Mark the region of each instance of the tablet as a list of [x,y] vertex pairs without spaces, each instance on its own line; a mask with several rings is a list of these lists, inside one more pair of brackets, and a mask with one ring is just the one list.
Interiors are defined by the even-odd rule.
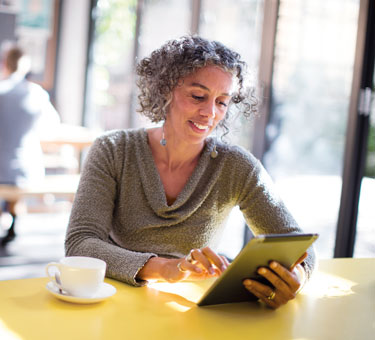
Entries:
[[275,260],[290,269],[318,237],[318,234],[274,234],[272,235],[259,235],[250,240],[233,261],[223,273],[202,296],[198,303],[199,306],[256,300],[258,299],[244,287],[242,281],[247,278],[259,280],[263,283],[268,282],[266,279],[256,273],[257,269],[261,266],[267,266],[271,260]]

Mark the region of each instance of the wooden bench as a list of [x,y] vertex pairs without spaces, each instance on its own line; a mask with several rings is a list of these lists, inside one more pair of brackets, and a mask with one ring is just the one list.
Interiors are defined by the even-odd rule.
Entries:
[[33,198],[43,200],[44,211],[48,210],[48,203],[49,201],[51,206],[56,198],[62,198],[70,202],[73,202],[75,194],[77,190],[80,176],[79,174],[66,174],[62,175],[50,175],[46,176],[43,182],[37,185],[25,188],[21,188],[11,185],[0,184],[0,200],[7,202],[10,207],[9,212],[13,216],[13,221],[8,231],[6,236],[1,239],[1,244],[4,245],[15,238],[15,222],[17,215],[15,207],[17,203]]

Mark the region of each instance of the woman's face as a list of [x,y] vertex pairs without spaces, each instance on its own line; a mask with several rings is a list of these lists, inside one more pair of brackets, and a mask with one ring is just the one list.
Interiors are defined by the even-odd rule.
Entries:
[[173,138],[180,142],[184,142],[188,144],[202,144],[207,136],[212,132],[220,121],[225,117],[232,94],[233,80],[232,74],[216,66],[206,66],[187,76],[181,80],[172,93],[172,100],[169,106],[165,128],[167,138]]

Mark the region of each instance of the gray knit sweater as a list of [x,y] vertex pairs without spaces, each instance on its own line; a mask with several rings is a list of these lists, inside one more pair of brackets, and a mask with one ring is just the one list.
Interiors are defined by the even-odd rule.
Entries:
[[[91,148],[87,157],[72,211],[66,237],[65,246],[67,256],[90,256],[102,259],[107,263],[107,276],[133,285],[142,285],[146,283],[135,279],[138,272],[151,257],[158,256],[173,258],[184,257],[193,248],[201,248],[211,244],[213,239],[222,231],[223,223],[233,207],[239,206],[253,234],[288,233],[301,231],[294,220],[272,188],[272,182],[260,163],[249,153],[240,147],[226,145],[211,138],[207,139],[206,144],[196,167],[183,190],[171,206],[167,204],[164,189],[150,150],[146,129],[112,131],[97,139]],[[312,249],[304,265],[308,275],[314,265]],[[211,158],[210,154],[216,142],[218,158]]]

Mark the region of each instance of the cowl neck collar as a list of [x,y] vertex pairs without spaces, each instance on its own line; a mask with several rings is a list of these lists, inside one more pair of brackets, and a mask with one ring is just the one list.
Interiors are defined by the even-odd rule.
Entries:
[[146,129],[141,129],[139,137],[136,141],[136,156],[142,184],[145,194],[150,206],[158,216],[166,218],[180,218],[183,216],[187,217],[193,213],[202,203],[211,190],[216,178],[220,172],[221,166],[217,166],[222,163],[219,157],[212,159],[210,155],[216,141],[210,137],[206,139],[206,142],[197,164],[193,172],[182,190],[177,197],[173,204],[168,205],[164,188],[154,160],[148,140],[148,134]]

